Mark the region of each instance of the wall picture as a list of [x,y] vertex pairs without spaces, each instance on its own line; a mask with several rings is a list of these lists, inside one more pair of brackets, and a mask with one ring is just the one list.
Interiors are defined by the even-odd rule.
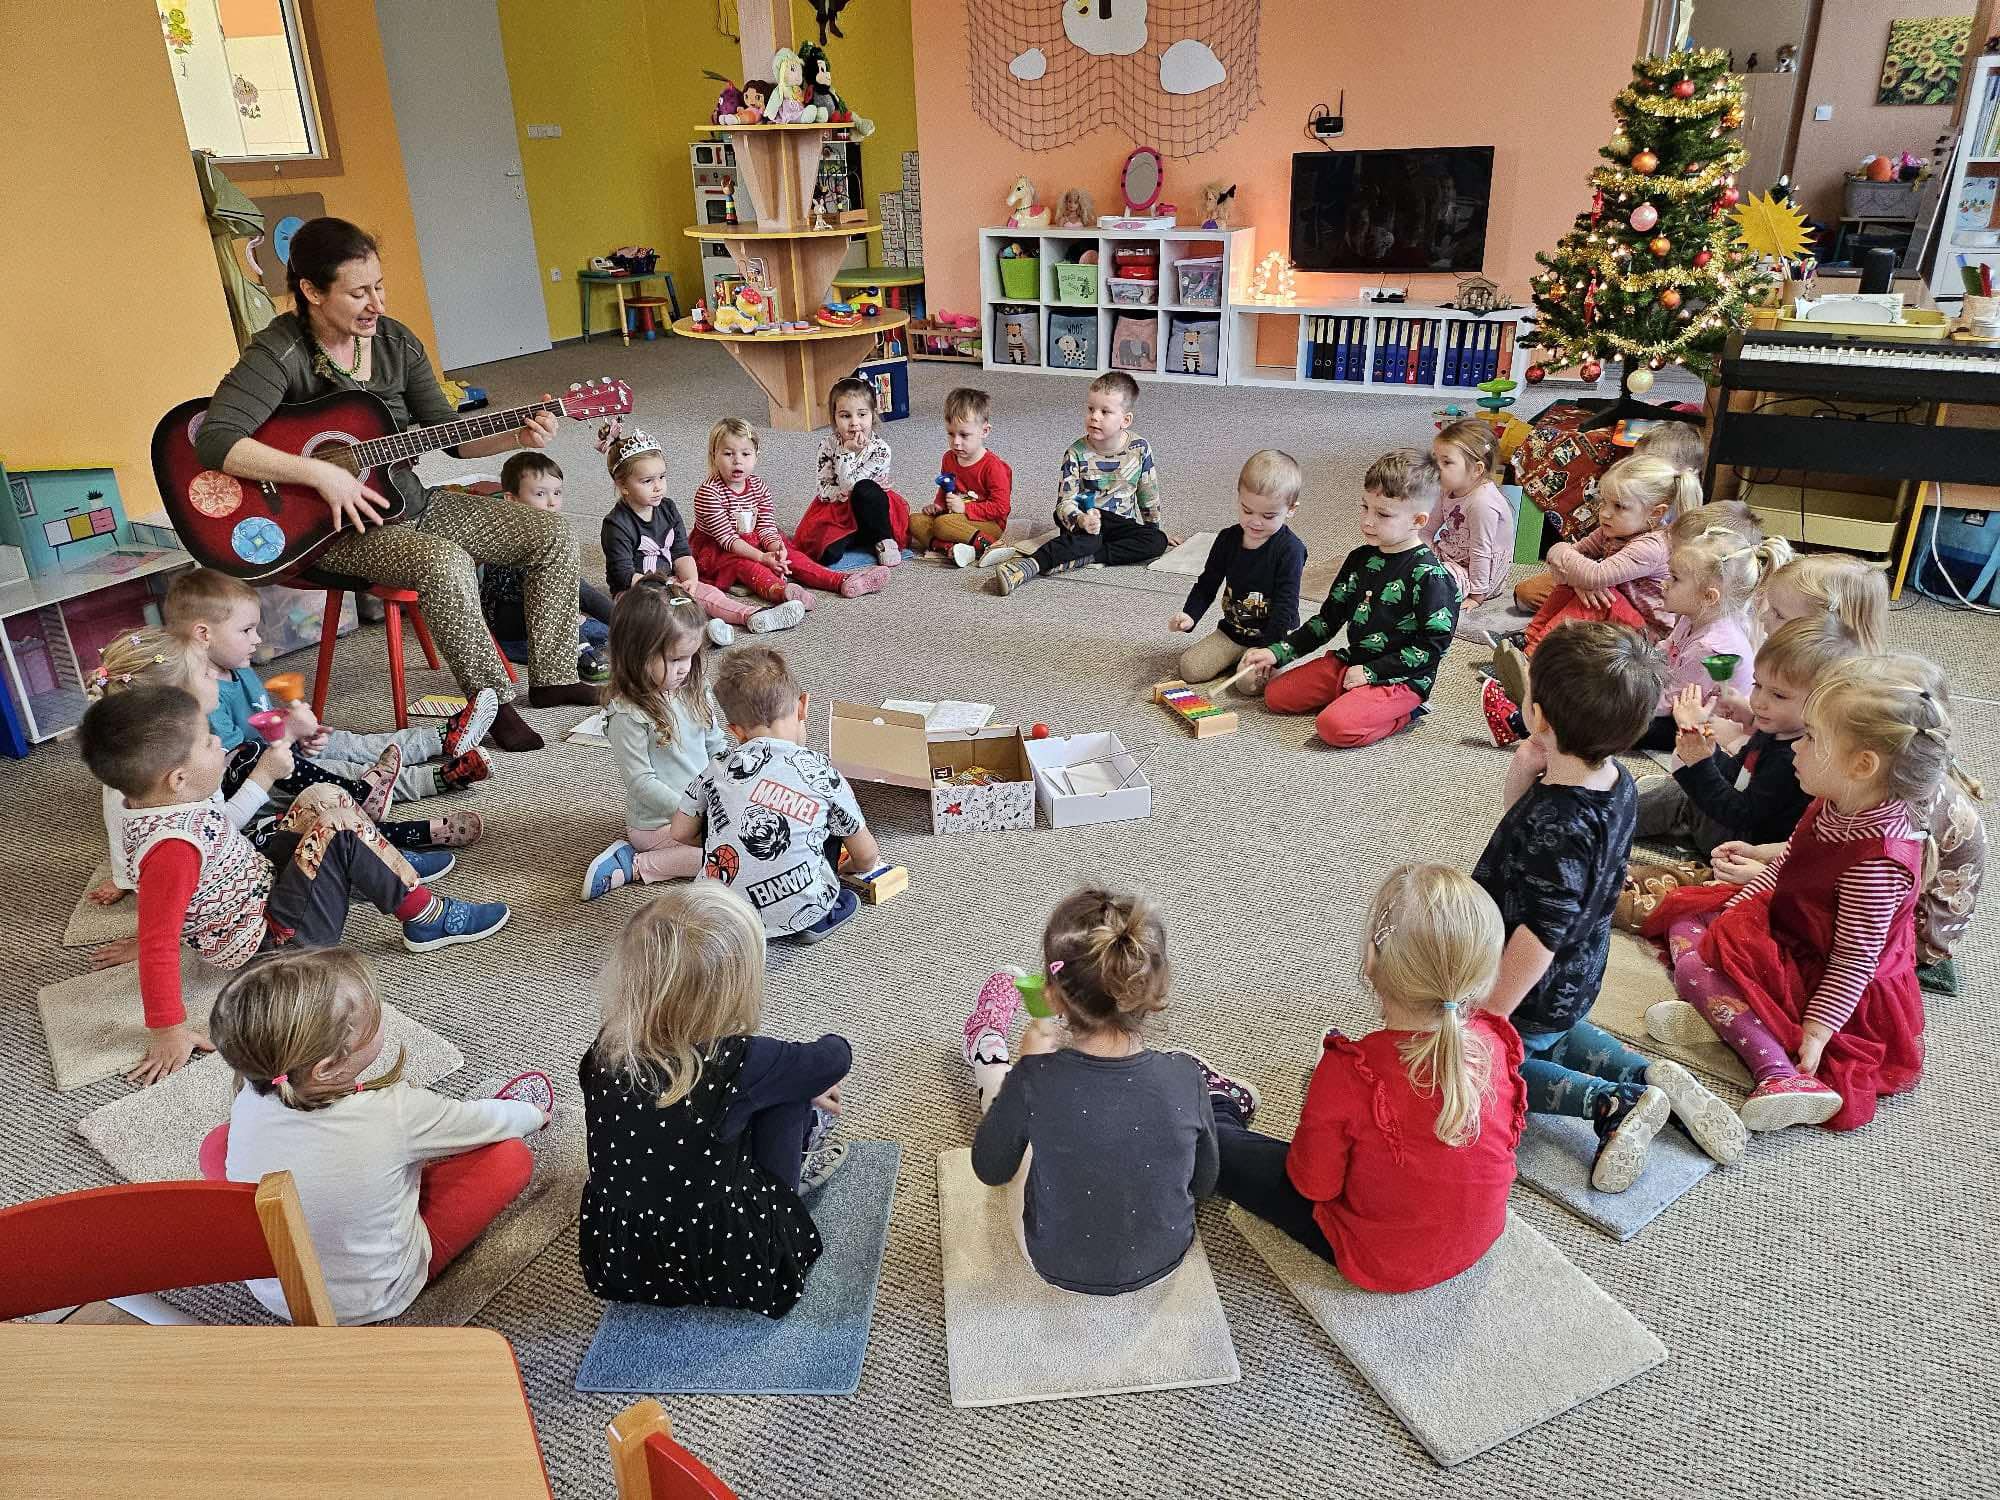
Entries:
[[1891,20],[1876,102],[1882,105],[1948,105],[1956,99],[1973,19],[1967,15],[1922,18],[1907,17]]

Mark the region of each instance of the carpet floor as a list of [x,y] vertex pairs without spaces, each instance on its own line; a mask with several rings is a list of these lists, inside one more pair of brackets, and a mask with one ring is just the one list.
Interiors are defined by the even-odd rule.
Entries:
[[[989,1412],[952,1410],[948,1396],[935,1179],[926,1169],[902,1173],[866,1370],[854,1398],[674,1398],[677,1436],[747,1496],[890,1496],[1439,1494],[1532,1500],[1626,1494],[1991,1494],[2000,1454],[1986,1390],[2000,1349],[2000,1199],[1995,986],[2000,921],[1989,913],[1960,953],[1965,992],[1931,1004],[1928,1076],[1857,1135],[1799,1130],[1766,1140],[1623,1246],[1523,1186],[1513,1208],[1667,1343],[1668,1364],[1449,1473],[1441,1473],[1212,1205],[1200,1221],[1244,1374],[1236,1385]],[[1496,820],[1505,759],[1484,740],[1469,646],[1453,648],[1428,720],[1382,746],[1339,754],[1310,745],[1310,724],[1246,706],[1241,733],[1197,743],[1146,700],[1149,684],[1174,674],[1173,598],[1082,582],[1038,582],[1006,602],[981,592],[985,575],[911,563],[879,598],[823,601],[806,625],[777,639],[814,697],[810,739],[823,748],[832,700],[983,698],[1018,719],[1159,743],[1150,822],[935,838],[922,793],[864,785],[860,801],[911,889],[815,949],[774,951],[766,1029],[793,1038],[838,1029],[854,1042],[848,1137],[900,1140],[908,1164],[969,1141],[977,1113],[958,1053],[961,1020],[995,966],[1030,962],[1050,905],[1085,880],[1144,888],[1166,912],[1178,978],[1160,1041],[1190,1047],[1261,1086],[1272,1131],[1295,1125],[1299,1074],[1326,1026],[1366,1029],[1371,1006],[1355,972],[1364,904],[1390,865],[1415,858],[1470,866]],[[531,714],[552,744],[534,756],[506,756],[474,800],[490,830],[445,886],[513,903],[507,931],[478,948],[414,958],[367,912],[349,927],[395,1004],[458,1044],[475,1075],[541,1066],[574,1101],[576,1061],[594,1034],[593,975],[636,896],[578,902],[582,866],[622,824],[619,794],[604,751],[560,742],[580,710]],[[0,766],[0,964],[0,1202],[112,1181],[72,1125],[128,1084],[55,1094],[32,995],[89,962],[57,941],[102,847],[95,790],[66,741]],[[1298,528],[1319,561],[1350,548],[1360,475],[1380,449],[1429,439],[1428,405],[1398,398],[1148,385],[1134,427],[1154,440],[1174,530],[1228,525],[1239,464],[1265,442],[1292,450],[1308,476]],[[482,1314],[517,1348],[551,1472],[563,1496],[610,1495],[603,1425],[623,1400],[571,1388],[602,1309],[580,1281],[572,1229]],[[471,372],[500,405],[600,372],[634,384],[639,422],[663,439],[675,497],[702,478],[708,423],[726,412],[760,416],[763,400],[719,350],[666,340],[627,348],[601,342]],[[1080,429],[1080,382],[913,365],[916,418],[888,426],[902,491],[921,497],[942,451],[941,398],[962,374],[995,395],[993,446],[1017,471],[1017,524],[1038,523],[1048,508],[1057,453]],[[1918,602],[1894,618],[1894,642],[1944,661],[1962,695],[2000,696],[2000,641],[1991,622]],[[357,729],[385,727],[384,642],[378,626],[341,643],[328,721]],[[585,429],[567,425],[555,451],[568,470],[568,506],[593,569],[607,489]],[[817,435],[765,433],[761,470],[789,524],[808,496]],[[2000,775],[2000,722],[1991,703],[1966,701],[1958,750],[1969,767]],[[427,466],[432,479],[484,466]]]

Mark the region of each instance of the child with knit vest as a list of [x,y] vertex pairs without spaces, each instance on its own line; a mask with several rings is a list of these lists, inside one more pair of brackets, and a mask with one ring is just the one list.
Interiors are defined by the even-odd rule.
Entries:
[[994,586],[997,593],[1008,596],[1037,576],[1093,565],[1146,565],[1164,554],[1174,544],[1161,527],[1160,491],[1151,448],[1146,439],[1129,432],[1140,389],[1131,375],[1113,370],[1097,377],[1087,388],[1085,434],[1067,449],[1062,460],[1055,517],[1060,532],[1028,557],[1011,557],[999,564]]
[[[255,849],[215,801],[226,757],[199,700],[178,687],[140,687],[101,699],[86,712],[78,730],[82,758],[97,780],[122,794],[127,811],[117,857],[130,863],[137,875],[139,980],[151,1042],[131,1078],[148,1083],[178,1070],[200,1043],[187,1025],[181,993],[179,947],[183,942],[216,968],[235,969],[268,949],[338,944],[352,899],[357,895],[402,924],[405,947],[416,952],[478,940],[503,928],[510,914],[503,903],[472,904],[433,895],[407,860],[364,824],[317,819],[310,803],[270,847],[276,861]],[[451,867],[450,854],[440,854],[431,872],[439,876]],[[347,802],[336,788],[317,794]]]
[[941,461],[940,486],[930,506],[910,516],[910,545],[921,554],[935,553],[964,568],[978,561],[1004,534],[1011,507],[1012,472],[1008,464],[989,451],[991,397],[985,391],[960,386],[948,394],[943,414],[948,447]]
[[1406,449],[1383,454],[1366,471],[1360,521],[1363,544],[1349,553],[1319,612],[1280,642],[1243,653],[1238,669],[1264,670],[1294,662],[1328,644],[1345,626],[1348,646],[1273,677],[1264,690],[1266,705],[1276,713],[1317,713],[1316,733],[1325,744],[1344,748],[1371,745],[1401,730],[1422,714],[1457,624],[1460,597],[1457,582],[1420,537],[1439,492],[1438,467],[1428,454]]

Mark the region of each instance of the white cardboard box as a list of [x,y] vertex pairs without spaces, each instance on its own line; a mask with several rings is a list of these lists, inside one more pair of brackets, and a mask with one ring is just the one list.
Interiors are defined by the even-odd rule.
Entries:
[[1128,749],[1116,733],[1097,732],[1027,742],[1027,755],[1034,768],[1037,797],[1053,828],[1151,817],[1153,791],[1142,767],[1150,749],[1142,746],[1139,752]]
[[[934,833],[1034,828],[1037,787],[1024,740],[1018,725],[988,725],[978,729],[927,732],[923,715],[866,704],[837,702],[832,705],[830,760],[850,780],[879,782],[929,791]],[[1001,773],[1004,779],[981,786],[952,785],[942,780],[975,764]]]

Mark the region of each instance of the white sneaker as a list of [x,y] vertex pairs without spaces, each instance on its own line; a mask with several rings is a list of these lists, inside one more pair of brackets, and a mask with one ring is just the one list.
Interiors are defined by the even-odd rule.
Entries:
[[978,555],[973,547],[967,543],[959,543],[953,545],[950,551],[950,559],[954,565],[960,568],[971,566],[977,559]]
[[1733,1108],[1702,1085],[1687,1069],[1670,1060],[1652,1060],[1646,1071],[1646,1083],[1665,1092],[1674,1115],[1678,1117],[1696,1144],[1717,1163],[1731,1165],[1740,1160],[1747,1144],[1746,1126]]
[[735,631],[729,623],[720,619],[712,619],[707,623],[706,632],[709,640],[717,647],[727,647],[735,641]]
[[901,550],[893,540],[889,539],[878,544],[876,551],[877,559],[883,566],[892,567],[899,566],[903,560]]
[[984,569],[990,569],[1018,555],[1018,549],[1011,546],[998,545],[988,548],[978,562],[978,566]]
[[757,635],[791,628],[802,622],[806,613],[805,605],[796,599],[787,601],[761,610],[752,615],[746,628]]
[[1656,1002],[1648,1006],[1644,1017],[1647,1034],[1655,1040],[1681,1046],[1696,1047],[1718,1043],[1719,1038],[1699,1009],[1690,1003],[1676,999]]

